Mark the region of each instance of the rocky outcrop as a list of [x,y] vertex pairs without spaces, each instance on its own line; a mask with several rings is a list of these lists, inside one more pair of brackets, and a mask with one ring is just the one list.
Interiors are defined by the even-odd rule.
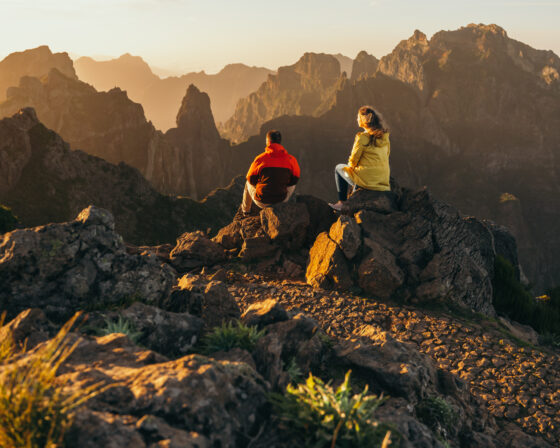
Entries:
[[267,81],[262,84],[257,91],[237,103],[235,113],[223,126],[222,133],[229,139],[235,142],[244,141],[249,137],[258,133],[262,124],[267,121],[283,115],[300,115],[317,116],[325,112],[330,106],[341,79],[340,62],[333,56],[324,54],[306,53],[292,66],[279,67],[277,75],[269,75]]
[[398,45],[392,53],[381,60],[375,76],[342,85],[332,109],[320,117],[281,117],[268,122],[260,135],[235,148],[240,160],[240,167],[248,165],[262,144],[265,129],[277,128],[290,138],[287,148],[300,162],[302,174],[298,189],[330,201],[336,197],[332,173],[333,167],[347,158],[356,130],[356,112],[363,104],[371,104],[383,114],[391,132],[391,170],[402,185],[414,188],[427,185],[437,197],[451,204],[465,214],[490,219],[509,228],[517,239],[522,267],[529,280],[542,290],[560,283],[560,263],[555,255],[560,249],[558,235],[560,186],[557,149],[560,145],[559,81],[549,74],[560,70],[560,60],[553,52],[536,50],[506,36],[505,31],[495,26],[473,25],[457,30],[437,33],[429,40],[420,32]]
[[173,270],[163,265],[154,257],[127,254],[122,238],[115,232],[113,219],[109,212],[92,206],[80,213],[75,221],[61,224],[53,224],[38,228],[18,230],[5,235],[0,247],[0,302],[11,317],[30,307],[43,309],[48,316],[59,321],[68,317],[78,309],[100,309],[138,300],[148,303],[156,303],[168,296],[175,279]]
[[353,61],[352,70],[352,74],[350,78],[351,81],[355,81],[364,78],[370,77],[374,75],[378,69],[379,61],[375,56],[371,55],[364,51],[360,51],[356,57]]
[[165,177],[155,182],[167,185],[166,189],[169,193],[176,192],[181,192],[194,199],[202,198],[219,185],[225,185],[230,179],[227,168],[230,158],[231,149],[228,142],[219,136],[210,107],[210,97],[191,84],[187,90],[177,116],[177,127],[169,130],[165,135],[167,141],[174,147],[175,160],[162,160],[160,167],[154,167],[154,176],[158,177],[157,173],[166,173]]
[[237,101],[255,91],[273,71],[259,67],[250,67],[243,64],[229,64],[216,74],[208,74],[203,71],[162,78],[154,74],[148,64],[139,57],[125,54],[118,58],[106,61],[98,61],[85,57],[77,59],[74,63],[78,77],[101,91],[109,90],[116,86],[126,91],[132,100],[142,104],[147,117],[158,129],[165,131],[175,125],[175,112],[179,109],[182,98],[187,87],[192,84],[209,95],[212,101],[212,111],[217,120],[222,122],[228,119],[234,112]]
[[116,230],[131,244],[155,244],[172,242],[184,232],[199,229],[216,231],[231,220],[241,200],[243,180],[233,181],[227,189],[217,189],[200,203],[190,199],[164,196],[154,190],[138,171],[124,164],[114,165],[79,151],[70,151],[67,144],[55,133],[45,128],[38,120],[32,109],[24,109],[12,117],[0,121],[0,189],[0,202],[10,207],[24,227],[71,220],[82,210],[92,204],[109,210],[115,216]]
[[[342,216],[331,227],[330,231],[321,233],[311,249],[306,274],[307,282],[315,287],[347,289],[354,283],[367,293],[381,299],[398,298],[414,301],[450,301],[488,315],[495,315],[492,303],[492,284],[496,247],[491,225],[472,218],[464,218],[452,207],[436,199],[426,190],[413,191],[396,187],[400,193],[393,201],[368,190],[360,190],[347,201],[345,208],[351,214]],[[499,237],[501,252],[516,253],[515,239]],[[356,211],[356,204],[363,204],[363,209]],[[392,203],[396,204],[393,209],[386,207]]]
[[8,87],[18,86],[21,77],[30,76],[40,78],[48,74],[51,69],[55,68],[65,75],[73,79],[77,79],[72,62],[67,53],[52,53],[48,46],[41,46],[36,48],[10,54],[0,62],[0,102],[6,99],[6,94]]

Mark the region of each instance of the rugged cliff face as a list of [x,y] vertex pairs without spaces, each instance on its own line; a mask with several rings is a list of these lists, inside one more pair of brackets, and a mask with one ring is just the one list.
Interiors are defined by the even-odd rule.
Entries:
[[301,59],[292,66],[280,67],[276,75],[270,75],[267,81],[261,85],[257,91],[238,102],[235,113],[223,126],[222,132],[226,137],[235,142],[246,140],[250,136],[258,133],[261,125],[268,120],[284,115],[299,115],[318,116],[329,109],[341,79],[340,63],[334,56],[325,54],[306,53]]
[[90,204],[106,208],[114,214],[117,228],[126,241],[138,244],[153,244],[173,242],[184,231],[198,229],[217,229],[231,220],[241,199],[242,183],[232,183],[227,190],[218,190],[199,203],[190,199],[164,196],[155,191],[137,170],[122,163],[117,166],[79,151],[71,151],[68,145],[55,133],[44,127],[37,118],[33,110],[28,108],[0,121],[0,202],[11,208],[24,226],[32,226],[68,220]]
[[361,51],[356,57],[353,61],[352,69],[351,71],[352,75],[350,76],[351,81],[355,81],[361,78],[368,77],[372,76],[377,70],[379,64],[379,60],[375,56],[371,55],[364,51]]
[[185,91],[190,84],[194,84],[201,90],[208,93],[212,103],[212,111],[218,122],[225,122],[234,112],[237,101],[255,91],[272,71],[262,67],[250,67],[243,64],[229,64],[218,73],[210,75],[204,72],[190,73],[177,77],[170,77],[162,79],[154,74],[148,64],[139,57],[126,54],[116,59],[105,61],[96,61],[90,58],[80,58],[74,62],[79,78],[95,87],[99,92],[118,87],[126,91],[131,99],[143,105],[147,117],[159,129],[166,131],[175,125],[175,115],[180,106]]
[[[282,117],[265,124],[283,131],[288,149],[299,158],[303,170],[299,189],[330,199],[335,198],[331,172],[335,164],[346,161],[356,130],[355,113],[362,104],[372,104],[383,113],[391,130],[391,163],[393,172],[405,186],[428,185],[436,195],[456,206],[464,213],[491,219],[512,229],[519,242],[521,264],[528,278],[540,288],[560,284],[560,264],[556,255],[560,249],[559,229],[560,215],[560,82],[555,74],[560,70],[559,58],[551,52],[535,50],[510,38],[497,26],[472,25],[455,31],[437,33],[429,42],[420,31],[398,45],[395,51],[381,60],[378,73],[373,77],[346,84],[338,93],[334,107],[321,117]],[[238,147],[239,156],[256,151],[264,134]]]
[[187,90],[177,116],[177,127],[169,130],[165,135],[166,139],[173,147],[173,153],[176,157],[174,163],[168,163],[167,167],[161,166],[158,172],[169,171],[168,179],[157,180],[163,184],[168,184],[169,191],[180,191],[192,198],[202,198],[218,185],[225,185],[231,177],[226,178],[226,167],[231,152],[229,143],[221,138],[215,124],[210,105],[210,99],[207,94],[199,91],[192,83]]
[[178,115],[178,128],[170,131],[168,139],[149,122],[145,119],[142,106],[131,101],[123,91],[117,88],[104,92],[97,92],[91,85],[66,77],[54,68],[48,75],[40,80],[32,77],[22,77],[19,87],[9,88],[9,97],[4,103],[0,103],[0,117],[10,116],[26,106],[35,108],[40,121],[59,134],[75,149],[79,149],[115,164],[123,162],[136,168],[162,193],[186,195],[196,198],[202,198],[217,187],[227,185],[233,176],[225,178],[222,167],[229,152],[229,144],[221,139],[214,123],[208,95],[201,93],[193,86],[186,95]]
[[72,62],[67,53],[52,53],[48,46],[41,46],[34,49],[12,53],[0,62],[0,102],[6,98],[6,90],[10,87],[18,85],[21,77],[28,76],[41,77],[47,75],[52,68],[56,68],[62,73],[71,78],[77,79]]

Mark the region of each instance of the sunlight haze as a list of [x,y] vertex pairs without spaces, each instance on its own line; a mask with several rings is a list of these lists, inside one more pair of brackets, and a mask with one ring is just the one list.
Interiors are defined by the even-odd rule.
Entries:
[[495,23],[505,28],[510,37],[524,42],[538,49],[550,49],[560,54],[560,29],[557,25],[560,9],[560,1],[481,1],[463,2],[436,0],[421,2],[406,0],[353,0],[346,2],[327,2],[315,0],[287,0],[275,3],[252,0],[203,2],[191,0],[0,0],[0,13],[3,25],[0,29],[0,59],[13,52],[48,44],[52,51],[66,51],[74,57],[83,56],[105,59],[128,53],[140,56],[161,73],[171,72],[178,73],[202,70],[213,73],[229,63],[238,62],[275,69],[279,66],[292,64],[306,51],[344,54],[353,58],[362,49],[378,57],[388,54],[400,40],[409,38],[416,28],[430,36],[440,30],[454,29],[472,23]]

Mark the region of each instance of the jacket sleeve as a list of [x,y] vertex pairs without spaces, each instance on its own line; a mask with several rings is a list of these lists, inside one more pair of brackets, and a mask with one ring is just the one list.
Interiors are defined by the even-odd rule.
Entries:
[[292,156],[291,177],[290,182],[288,186],[291,186],[296,185],[300,177],[300,168],[296,158]]
[[253,162],[250,167],[247,173],[246,178],[246,179],[251,185],[256,186],[258,182],[258,178],[260,173],[260,164],[257,157]]
[[364,146],[362,140],[363,136],[361,134],[357,134],[354,143],[351,153],[348,160],[348,165],[353,168],[357,166],[364,150]]

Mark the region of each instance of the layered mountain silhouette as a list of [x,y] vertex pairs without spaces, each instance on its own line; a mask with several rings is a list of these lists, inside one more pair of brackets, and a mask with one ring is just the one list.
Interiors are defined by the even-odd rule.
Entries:
[[272,71],[261,67],[250,67],[243,64],[229,64],[216,74],[208,74],[203,71],[190,73],[177,77],[170,77],[162,79],[154,74],[147,63],[140,57],[125,54],[118,58],[106,61],[96,61],[88,57],[79,58],[74,63],[79,78],[95,87],[98,91],[106,91],[116,87],[126,90],[131,99],[143,105],[147,117],[157,128],[165,131],[175,125],[175,115],[181,104],[181,100],[188,86],[192,83],[210,96],[212,104],[212,111],[218,122],[225,121],[233,114],[237,101],[257,89]]
[[72,151],[59,135],[45,127],[38,119],[33,109],[27,107],[11,117],[0,120],[0,185],[0,203],[8,205],[24,227],[66,221],[88,205],[93,204],[111,211],[115,217],[115,225],[127,242],[138,244],[172,243],[183,232],[198,229],[217,229],[231,221],[241,197],[243,182],[234,182],[226,189],[216,191],[200,202],[187,198],[180,198],[163,195],[154,190],[137,170],[123,163],[116,165],[78,150]]
[[238,147],[238,164],[250,163],[251,155],[258,151],[267,128],[276,128],[284,133],[286,146],[300,161],[302,176],[299,189],[326,198],[334,199],[333,166],[347,159],[356,130],[355,115],[360,105],[371,104],[383,113],[391,130],[392,149],[391,162],[393,172],[402,183],[408,185],[428,185],[439,196],[455,205],[464,213],[493,219],[510,227],[518,239],[522,264],[529,279],[542,288],[560,283],[560,262],[557,256],[560,250],[560,101],[559,58],[551,51],[540,51],[509,38],[504,30],[497,26],[471,25],[455,31],[438,32],[429,41],[423,33],[417,32],[409,39],[400,43],[391,54],[381,59],[377,73],[371,77],[345,83],[338,92],[333,108],[319,117],[281,117],[264,124],[261,134]]
[[12,53],[0,62],[0,102],[6,98],[6,92],[9,87],[17,86],[21,77],[26,76],[41,77],[48,74],[51,69],[55,68],[70,78],[77,79],[73,64],[67,53],[57,53],[53,54],[47,46],[41,46],[34,49]]
[[115,164],[122,162],[136,168],[162,193],[184,195],[194,198],[202,198],[215,188],[229,184],[231,176],[226,179],[218,167],[227,155],[229,144],[221,139],[216,129],[210,106],[208,95],[200,93],[194,86],[189,89],[178,116],[178,127],[169,132],[169,140],[149,122],[145,118],[142,106],[130,100],[125,92],[117,88],[104,92],[98,92],[91,86],[79,80],[65,76],[56,69],[52,69],[48,75],[40,79],[33,77],[22,77],[19,86],[10,88],[7,100],[0,104],[0,118],[11,116],[24,107],[33,107],[42,123],[62,136],[75,149],[79,149]]
[[340,63],[335,56],[326,54],[305,53],[296,63],[290,66],[280,67],[277,74],[269,76],[267,80],[252,94],[238,102],[234,114],[224,125],[222,129],[222,134],[234,142],[240,142],[258,133],[263,123],[273,118],[284,115],[297,115],[318,116],[325,112],[331,107],[334,95],[340,83],[345,77],[341,75]]

